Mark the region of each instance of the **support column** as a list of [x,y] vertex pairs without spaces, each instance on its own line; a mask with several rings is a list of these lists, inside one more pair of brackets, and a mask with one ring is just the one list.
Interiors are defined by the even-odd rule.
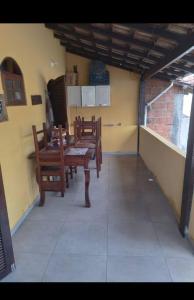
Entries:
[[[189,222],[190,220],[190,216],[192,204],[193,195],[194,177],[194,89],[193,91],[193,96],[191,110],[189,129],[188,135],[187,148],[185,167],[184,178],[183,186],[182,199],[181,213],[180,222],[180,231],[184,238],[185,237],[186,237],[188,233]],[[175,176],[176,178],[176,173]]]
[[138,117],[138,133],[137,148],[137,152],[139,156],[140,137],[140,126],[143,125],[144,125],[145,119],[145,79],[144,81],[141,77],[140,82],[139,96],[139,100]]

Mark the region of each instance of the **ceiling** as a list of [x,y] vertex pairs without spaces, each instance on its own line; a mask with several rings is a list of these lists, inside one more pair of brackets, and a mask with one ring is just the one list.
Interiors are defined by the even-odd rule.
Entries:
[[194,23],[86,23],[46,23],[45,26],[53,31],[54,35],[66,49],[66,51],[91,59],[97,59],[103,61],[104,63],[141,74],[144,79],[152,77],[167,80],[176,80],[190,74],[194,73],[194,50],[191,48],[194,44]]

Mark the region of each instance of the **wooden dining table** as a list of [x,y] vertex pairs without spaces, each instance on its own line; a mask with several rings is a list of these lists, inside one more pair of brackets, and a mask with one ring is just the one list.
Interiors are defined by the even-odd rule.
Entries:
[[[90,196],[89,198],[89,193],[90,175],[89,162],[92,158],[94,155],[94,151],[93,149],[85,148],[80,148],[76,146],[69,146],[64,143],[64,165],[67,166],[72,167],[76,167],[80,166],[83,167],[85,176],[85,206],[87,207],[91,207]],[[55,150],[58,146],[58,144],[56,141],[48,143],[47,147],[42,149],[41,151]],[[28,156],[29,160],[35,158],[35,151]]]
[[64,152],[64,165],[74,167],[81,166],[84,168],[85,180],[85,205],[86,207],[90,207],[91,205],[89,194],[90,175],[89,162],[93,155],[93,153],[91,150],[91,149],[86,148],[68,147]]

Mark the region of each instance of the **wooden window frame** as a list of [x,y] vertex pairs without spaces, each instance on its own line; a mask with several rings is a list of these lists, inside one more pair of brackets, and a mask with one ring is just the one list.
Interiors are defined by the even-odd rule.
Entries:
[[[20,75],[5,71],[2,71],[1,73],[3,89],[4,89],[6,105],[9,106],[20,106],[27,105],[24,84],[23,76],[21,75]],[[22,99],[20,100],[18,100],[16,99],[14,93],[13,96],[13,100],[8,99],[8,96],[6,84],[6,80],[12,80],[13,82],[17,80],[19,80],[21,84]],[[17,90],[14,86],[13,88],[13,92],[16,92]]]

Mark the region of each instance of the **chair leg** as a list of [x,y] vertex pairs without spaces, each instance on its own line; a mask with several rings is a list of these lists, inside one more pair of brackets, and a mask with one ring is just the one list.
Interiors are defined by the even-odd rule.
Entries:
[[66,187],[69,188],[69,184],[68,171],[65,172],[66,180]]
[[102,146],[100,141],[100,164],[102,164]]
[[98,155],[99,163],[98,161],[99,165],[99,171],[101,171],[101,156],[100,149],[98,149]]
[[64,197],[65,187],[66,186],[65,181],[65,177],[64,170],[63,168],[62,173],[60,177],[61,183],[61,197]]
[[99,178],[99,173],[100,169],[99,164],[99,154],[97,150],[96,151],[96,166],[97,174],[97,178]]
[[77,167],[74,167],[75,173],[76,175],[77,173]]
[[40,193],[40,200],[39,205],[40,207],[44,206],[45,202],[45,191],[41,190]]
[[73,179],[73,169],[71,165],[70,170],[70,178]]

